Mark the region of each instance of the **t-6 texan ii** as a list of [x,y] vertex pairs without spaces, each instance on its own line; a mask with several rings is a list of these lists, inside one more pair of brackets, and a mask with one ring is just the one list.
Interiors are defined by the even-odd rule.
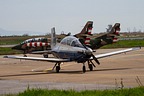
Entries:
[[82,65],[82,71],[85,72],[86,72],[86,68],[85,65],[87,61],[90,70],[92,71],[94,66],[96,65],[92,62],[94,61],[98,64],[100,64],[99,60],[98,59],[114,55],[127,52],[136,50],[140,49],[140,47],[130,48],[123,50],[116,51],[108,53],[107,53],[96,55],[93,54],[93,50],[89,47],[82,43],[79,39],[74,36],[66,36],[66,37],[62,39],[60,43],[56,43],[55,30],[56,29],[52,28],[51,45],[51,53],[53,54],[54,58],[47,58],[31,57],[15,56],[4,56],[4,58],[20,59],[29,60],[44,61],[51,62],[55,62],[55,64],[53,68],[53,71],[55,68],[57,73],[59,72],[61,68],[60,69],[61,62],[71,62],[76,61],[74,62],[81,63]]

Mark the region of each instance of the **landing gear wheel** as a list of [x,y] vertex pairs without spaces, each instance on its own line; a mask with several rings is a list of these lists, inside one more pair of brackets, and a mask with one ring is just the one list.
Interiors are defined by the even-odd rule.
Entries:
[[60,67],[61,66],[56,66],[56,72],[59,73]]
[[48,58],[48,54],[43,54],[44,58]]
[[86,71],[86,67],[84,65],[83,67],[83,73],[87,72]]
[[89,67],[90,71],[93,71],[93,67],[92,64],[89,64]]

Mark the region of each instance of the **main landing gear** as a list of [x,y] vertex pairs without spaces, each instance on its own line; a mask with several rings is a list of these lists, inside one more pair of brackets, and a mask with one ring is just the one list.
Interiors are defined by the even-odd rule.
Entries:
[[43,56],[44,58],[48,58],[48,54],[46,53],[44,53]]
[[[88,66],[90,71],[93,71],[93,67],[96,67],[92,61],[90,60],[88,60]],[[83,65],[82,70],[84,74],[86,71],[86,67],[84,62]]]
[[23,57],[27,57],[27,55],[25,53]]
[[93,71],[93,67],[96,67],[92,61],[90,60],[88,60],[88,64],[90,71]]
[[[54,70],[55,69],[58,74],[61,68],[60,66],[61,62],[56,62],[56,63],[53,68],[52,70]],[[93,67],[96,67],[92,61],[90,60],[88,60],[88,66],[90,71],[93,71]],[[86,67],[84,62],[83,65],[82,70],[84,74],[86,71]]]
[[[83,64],[82,70],[84,74],[86,71],[86,67],[84,63]],[[90,71],[93,71],[93,65],[92,64],[88,64]]]
[[60,67],[61,62],[56,62],[56,63],[53,68],[52,70],[54,70],[56,67],[56,71],[58,74],[61,68]]
[[86,72],[86,68],[84,62],[83,64],[83,68],[82,69],[84,74]]
[[93,67],[92,64],[89,64],[89,67],[90,71],[93,71]]

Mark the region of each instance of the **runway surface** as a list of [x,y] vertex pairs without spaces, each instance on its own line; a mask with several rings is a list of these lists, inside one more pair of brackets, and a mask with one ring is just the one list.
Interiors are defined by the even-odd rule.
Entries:
[[[62,63],[60,73],[56,73],[55,71],[51,71],[51,69],[54,65],[55,63],[48,62],[36,61],[20,60],[3,58],[3,56],[0,56],[0,94],[11,93],[16,93],[21,92],[27,89],[28,85],[31,88],[39,88],[58,89],[62,89],[69,90],[67,89],[82,90],[105,89],[115,89],[124,87],[125,88],[134,87],[142,85],[144,85],[144,47],[140,50],[126,53],[127,54],[121,54],[105,58],[99,60],[101,64],[96,66],[93,71],[89,71],[88,66],[87,68],[87,72],[85,73],[82,72],[82,64],[80,63],[72,62],[66,63]],[[100,49],[94,54],[97,54],[119,50],[122,50],[120,49]],[[38,56],[42,57],[42,55],[30,55],[30,54],[27,56]]]

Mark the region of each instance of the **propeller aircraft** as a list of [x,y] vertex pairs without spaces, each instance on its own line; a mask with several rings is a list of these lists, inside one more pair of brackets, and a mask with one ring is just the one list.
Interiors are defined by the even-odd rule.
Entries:
[[53,54],[54,58],[47,58],[31,57],[14,56],[13,55],[9,56],[4,56],[4,58],[21,59],[29,60],[46,61],[51,62],[55,62],[55,64],[53,68],[53,70],[56,69],[56,72],[59,73],[59,72],[61,68],[60,69],[61,62],[70,62],[74,61],[78,63],[82,63],[83,64],[82,69],[83,72],[87,72],[86,71],[85,63],[88,62],[89,69],[92,71],[94,66],[96,65],[92,62],[94,61],[98,64],[100,64],[99,60],[98,59],[114,55],[127,52],[137,50],[141,49],[139,48],[141,47],[130,48],[118,51],[111,52],[102,54],[96,55],[93,54],[93,50],[89,47],[82,43],[80,39],[74,36],[66,36],[66,37],[62,39],[60,43],[56,43],[55,28],[52,28],[51,33],[52,31],[51,38],[51,53]]

